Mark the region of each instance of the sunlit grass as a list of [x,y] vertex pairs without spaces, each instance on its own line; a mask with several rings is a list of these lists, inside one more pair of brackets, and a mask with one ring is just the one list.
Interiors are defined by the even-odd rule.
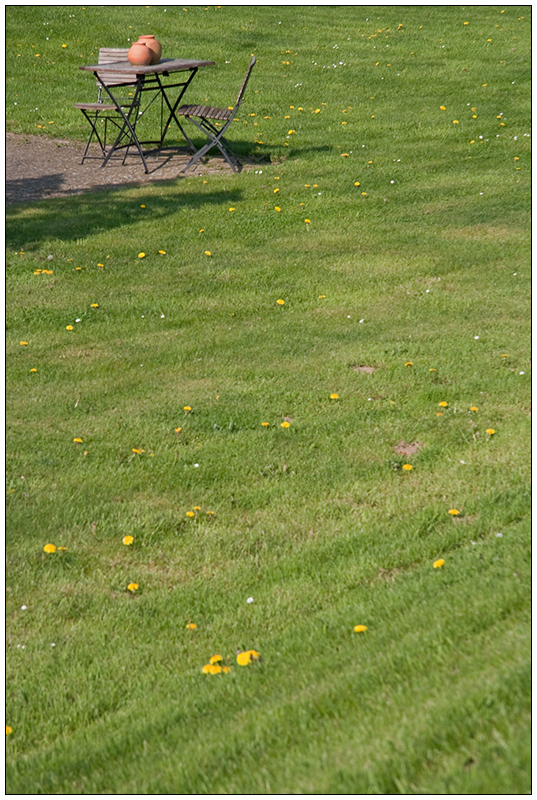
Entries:
[[[101,45],[123,46],[130,33],[151,28],[170,53],[215,59],[219,68],[197,76],[199,97],[221,104],[224,87],[239,84],[251,51],[259,58],[233,142],[257,164],[241,174],[198,177],[7,208],[6,263],[7,699],[8,791],[16,793],[524,793],[529,791],[530,343],[528,8],[345,8],[345,25],[329,8],[237,7],[131,7],[127,27],[122,7],[14,7],[8,10],[7,118],[10,129],[45,133],[35,111],[36,78],[48,70],[45,92],[55,99],[54,135],[83,139],[85,131],[71,104],[88,96],[91,80],[75,68]],[[263,657],[242,665],[236,656],[253,651]]]

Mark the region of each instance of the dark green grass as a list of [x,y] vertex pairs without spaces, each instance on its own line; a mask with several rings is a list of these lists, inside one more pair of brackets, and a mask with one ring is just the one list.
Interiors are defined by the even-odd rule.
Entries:
[[[238,86],[252,51],[259,60],[232,140],[242,154],[258,160],[253,170],[8,207],[6,233],[7,591],[7,788],[9,793],[380,793],[529,793],[530,367],[529,330],[529,7],[372,8],[199,7],[130,7],[128,26],[157,33],[167,54],[214,59],[219,67],[196,76],[198,97],[222,104],[224,86]],[[102,45],[123,46],[127,36],[123,7],[13,7],[7,10],[7,117],[9,129],[82,139],[86,131],[70,105],[88,96],[93,81],[75,69]],[[203,675],[200,668],[217,652],[232,665],[229,675]],[[264,661],[242,668],[235,662],[236,648],[260,650]],[[33,113],[39,79],[42,106],[62,110],[50,119]],[[400,443],[419,444],[413,454],[396,453]],[[68,549],[46,556],[46,542]]]

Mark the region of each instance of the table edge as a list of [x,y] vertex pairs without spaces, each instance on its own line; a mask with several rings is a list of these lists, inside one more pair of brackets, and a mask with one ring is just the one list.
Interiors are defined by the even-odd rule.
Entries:
[[[111,62],[107,64],[85,65],[81,65],[77,68],[84,71],[99,72],[110,72],[119,73],[123,72],[127,75],[138,75],[156,74],[168,71],[180,71],[207,66],[213,66],[217,62],[211,61],[201,61],[189,59],[166,59],[161,61],[157,64],[144,66],[140,65],[136,66],[124,61]],[[180,66],[174,66],[178,62],[182,62]]]

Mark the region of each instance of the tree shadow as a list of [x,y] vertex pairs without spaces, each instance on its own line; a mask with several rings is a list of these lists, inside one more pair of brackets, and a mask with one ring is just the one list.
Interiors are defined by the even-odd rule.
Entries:
[[[17,249],[23,247],[26,252],[36,251],[44,240],[57,239],[65,242],[74,241],[99,233],[107,232],[140,221],[140,201],[121,195],[124,186],[100,192],[94,191],[74,197],[53,198],[32,205],[22,204],[6,208],[6,247]],[[220,190],[207,193],[183,193],[178,186],[176,190],[151,196],[151,218],[157,226],[159,220],[175,214],[183,207],[194,208],[210,205],[237,204],[244,195],[241,190]],[[168,187],[171,181],[165,181]]]
[[5,187],[5,196],[6,204],[9,205],[19,202],[22,198],[27,199],[40,199],[49,194],[55,193],[60,190],[64,183],[64,176],[59,173],[55,173],[32,178],[25,178],[6,180]]

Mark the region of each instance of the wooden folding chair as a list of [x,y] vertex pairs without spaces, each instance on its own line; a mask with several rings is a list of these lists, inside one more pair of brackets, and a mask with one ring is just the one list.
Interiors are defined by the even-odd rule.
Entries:
[[[81,163],[87,158],[96,158],[96,156],[89,156],[88,151],[94,135],[102,151],[102,158],[106,157],[107,128],[109,122],[120,130],[124,128],[125,120],[114,104],[106,101],[104,86],[136,86],[136,76],[128,82],[123,74],[107,72],[105,76],[97,79],[98,94],[97,102],[81,103],[75,103],[74,107],[81,110],[90,125],[91,130]],[[98,64],[107,64],[119,61],[127,61],[128,48],[100,48]],[[140,95],[133,90],[132,97],[118,98],[118,105],[127,112],[130,119],[131,113],[135,114],[132,124],[134,129],[137,119],[136,109],[140,106]],[[98,129],[98,124],[102,119],[104,123],[103,135],[101,136]],[[123,161],[124,161],[128,152],[128,144]]]
[[[176,111],[177,115],[183,116],[190,121],[205,134],[209,141],[195,153],[182,171],[184,173],[216,146],[234,171],[238,171],[242,165],[225,138],[224,134],[235,117],[242,101],[251,72],[257,60],[253,56],[240,90],[235,106],[227,109],[196,105],[183,105]],[[217,128],[216,122],[225,122],[222,128]],[[193,143],[187,138],[190,145],[195,150]]]

